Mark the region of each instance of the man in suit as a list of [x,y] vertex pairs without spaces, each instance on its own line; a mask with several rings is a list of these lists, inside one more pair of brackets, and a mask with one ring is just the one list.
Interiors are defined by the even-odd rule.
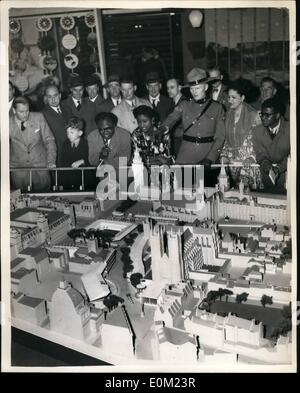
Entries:
[[88,97],[87,102],[92,105],[94,109],[95,115],[100,112],[101,112],[101,106],[104,102],[104,100],[100,92],[101,92],[102,88],[101,82],[97,75],[93,74],[88,77],[85,82],[85,86]]
[[[180,119],[182,121],[184,132],[183,138],[176,160],[176,164],[201,164],[205,166],[205,173],[206,185],[210,185],[214,183],[213,175],[210,168],[211,164],[216,162],[219,157],[220,151],[224,143],[225,135],[224,110],[221,104],[206,97],[206,92],[208,88],[208,83],[211,79],[207,75],[205,70],[198,68],[194,68],[187,74],[187,79],[193,99],[190,101],[183,101],[176,106],[174,110],[165,120],[162,125],[166,132],[171,131]],[[198,118],[201,113],[203,113],[200,118]]]
[[118,126],[125,129],[131,133],[138,127],[137,121],[133,114],[133,110],[137,107],[141,105],[146,105],[151,107],[151,104],[147,100],[142,98],[138,98],[135,93],[137,87],[133,81],[125,79],[121,81],[121,90],[123,97],[120,104],[115,107],[111,112],[116,115],[118,119]]
[[71,93],[69,97],[62,102],[62,107],[70,112],[71,112],[72,116],[78,117],[83,119],[85,123],[85,135],[88,135],[95,127],[95,123],[90,119],[93,119],[93,114],[94,114],[92,106],[89,105],[86,98],[83,97],[84,91],[84,84],[82,80],[79,76],[71,76],[68,82]]
[[121,96],[121,92],[120,77],[117,75],[110,75],[105,85],[104,86],[106,89],[109,97],[100,104],[98,113],[103,112],[109,112],[113,110],[117,105],[121,103],[122,98]]
[[115,169],[119,168],[119,157],[125,157],[127,165],[131,158],[131,137],[129,132],[117,126],[118,119],[115,115],[109,112],[102,112],[97,114],[95,120],[97,128],[89,134],[87,138],[89,149],[89,161],[92,166],[98,166],[101,161],[104,164],[110,165]]
[[[259,111],[260,110],[263,103],[268,99],[272,98],[276,98],[277,102],[279,102],[277,85],[276,81],[272,78],[268,76],[261,79],[260,88],[260,96],[256,102],[250,104],[255,109]],[[290,106],[287,104],[282,102],[281,105],[280,112],[282,116],[284,116],[285,120],[289,121],[290,110]]]
[[[29,111],[29,103],[27,99],[23,97],[17,97],[13,102],[14,115],[10,117],[9,129],[10,135],[10,168],[39,167],[47,167],[51,168],[56,166],[56,148],[55,139],[44,117],[41,113],[33,113]],[[33,191],[46,191],[50,190],[50,175],[48,171],[32,171],[32,181]],[[28,187],[30,183],[29,178],[29,172],[11,172],[11,184],[13,189],[20,189],[24,192],[28,191]]]
[[148,91],[148,96],[146,97],[152,106],[154,110],[158,113],[160,122],[164,121],[168,114],[172,111],[173,107],[172,100],[168,97],[165,96],[160,93],[162,86],[160,79],[159,74],[155,72],[151,72],[146,75],[146,87]]
[[57,166],[61,166],[61,151],[63,144],[66,139],[65,125],[68,120],[72,117],[71,111],[68,106],[61,106],[61,93],[56,85],[49,85],[45,91],[45,101],[46,103],[42,112],[55,138],[56,145],[57,149]]
[[[167,81],[167,91],[169,96],[172,100],[173,102],[172,111],[183,101],[187,100],[185,96],[181,93],[182,85],[179,80],[175,78],[172,78]],[[171,141],[171,148],[172,154],[176,157],[178,153],[182,141],[183,133],[183,129],[182,122],[180,119],[175,127],[174,125],[174,131],[172,132]]]
[[275,98],[271,98],[264,101],[261,108],[261,114],[262,124],[256,127],[253,132],[253,144],[257,162],[260,164],[260,169],[265,191],[278,194],[283,194],[286,192],[285,185],[287,166],[287,159],[290,154],[290,130],[289,123],[280,115],[280,104]]
[[228,102],[228,90],[226,85],[224,85],[223,80],[224,76],[220,68],[216,66],[209,70],[209,77],[213,79],[212,85],[211,88],[210,96],[213,100],[218,102],[222,104],[223,105],[225,110],[227,110],[229,105]]

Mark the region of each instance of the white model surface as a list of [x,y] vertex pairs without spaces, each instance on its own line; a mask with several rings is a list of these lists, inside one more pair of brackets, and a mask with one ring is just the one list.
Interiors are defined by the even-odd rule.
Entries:
[[[267,311],[278,318],[281,309],[291,301],[291,259],[286,254],[291,237],[285,214],[286,205],[277,197],[261,196],[247,202],[229,191],[231,196],[211,192],[209,199],[200,198],[205,215],[199,216],[199,211],[178,206],[176,214],[168,216],[174,208],[158,201],[153,203],[154,212],[125,215],[120,221],[92,214],[83,218],[81,229],[114,230],[115,249],[102,248],[95,238],[81,238],[73,243],[66,233],[70,230],[70,216],[61,210],[63,203],[53,197],[50,204],[45,197],[42,202],[27,195],[26,204],[37,206],[26,211],[22,204],[26,197],[15,193],[12,198],[14,207],[11,235],[12,258],[11,267],[12,301],[13,317],[17,324],[31,324],[42,337],[43,328],[49,336],[72,338],[77,345],[98,357],[101,352],[103,359],[114,358],[116,364],[126,364],[126,359],[132,364],[157,363],[182,364],[183,357],[186,364],[218,363],[225,359],[232,364],[244,363],[265,364],[291,364],[291,334],[265,338],[260,320],[233,316],[230,308],[235,309],[235,296],[247,292],[247,302],[238,305],[240,310],[264,310],[260,300],[265,295],[272,300]],[[248,206],[268,201],[263,209],[279,211],[280,220],[270,219],[266,224],[254,215],[250,217],[247,208],[242,216],[236,218],[219,215],[219,207],[228,198],[237,206]],[[228,302],[217,298],[216,307],[227,309],[226,316],[198,309],[209,292],[227,290]],[[35,240],[30,246],[24,235],[30,225],[30,231],[38,227],[39,235],[32,233]],[[143,282],[135,281],[133,274],[139,274]],[[178,225],[178,219],[194,217]],[[87,206],[97,206],[92,197]],[[109,351],[108,357],[102,355]],[[260,212],[260,216],[269,214]]]

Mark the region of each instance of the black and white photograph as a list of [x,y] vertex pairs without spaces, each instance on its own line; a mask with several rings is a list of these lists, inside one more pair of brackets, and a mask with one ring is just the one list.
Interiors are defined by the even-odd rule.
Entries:
[[[296,110],[296,1],[151,1],[5,1],[1,3],[0,67],[1,89],[1,256],[2,370],[7,372],[74,371],[79,366],[102,373],[163,371],[171,373],[234,372],[296,372],[297,295]],[[114,380],[109,387],[122,387],[122,381]],[[167,388],[175,383],[170,378]]]

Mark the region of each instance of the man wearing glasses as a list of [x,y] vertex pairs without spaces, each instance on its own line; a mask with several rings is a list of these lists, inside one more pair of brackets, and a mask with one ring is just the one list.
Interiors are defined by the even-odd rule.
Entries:
[[91,132],[87,137],[89,149],[89,161],[92,166],[97,166],[101,163],[110,165],[116,169],[119,165],[119,157],[125,157],[128,165],[131,155],[131,137],[129,132],[119,127],[117,127],[118,119],[113,113],[107,112],[102,112],[96,115],[95,120],[97,127],[97,129]]
[[260,165],[260,168],[265,191],[270,193],[283,194],[286,192],[285,181],[287,166],[287,159],[290,153],[290,130],[289,123],[281,116],[282,110],[281,105],[274,97],[266,100],[262,103],[260,116],[263,123],[255,128],[253,134],[253,143],[257,161]]

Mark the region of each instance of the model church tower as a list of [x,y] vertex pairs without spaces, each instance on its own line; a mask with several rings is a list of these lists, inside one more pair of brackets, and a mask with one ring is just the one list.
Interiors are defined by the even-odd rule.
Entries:
[[218,177],[218,183],[220,191],[223,193],[226,191],[228,191],[230,187],[229,184],[229,180],[227,175],[226,172],[224,165],[223,158],[222,161],[221,169],[220,173]]

